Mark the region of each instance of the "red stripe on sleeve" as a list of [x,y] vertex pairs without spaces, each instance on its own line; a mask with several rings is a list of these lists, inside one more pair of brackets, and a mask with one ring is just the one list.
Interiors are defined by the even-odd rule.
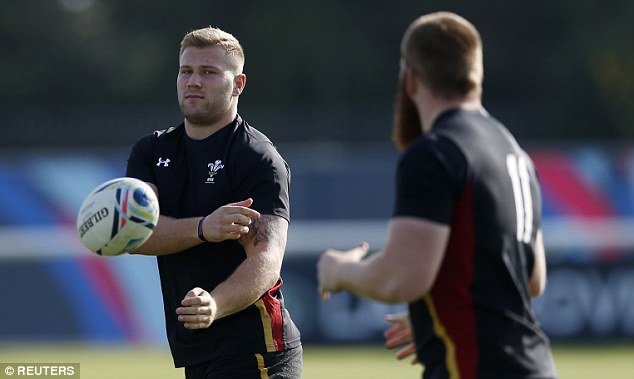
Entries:
[[277,351],[283,351],[285,348],[284,334],[283,336],[284,323],[280,301],[275,297],[275,293],[278,291],[282,284],[282,282],[279,278],[277,282],[262,298],[265,308],[271,320],[271,331],[274,344]]

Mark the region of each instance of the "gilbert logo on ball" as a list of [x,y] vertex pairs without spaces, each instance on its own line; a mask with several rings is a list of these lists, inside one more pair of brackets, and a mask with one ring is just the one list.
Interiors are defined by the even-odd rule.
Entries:
[[144,243],[151,235],[159,217],[159,204],[155,194],[151,187],[141,180],[126,177],[122,177],[102,183],[89,193],[83,202],[78,213],[76,226],[78,235],[82,243],[90,250],[100,255],[112,256],[136,249]]

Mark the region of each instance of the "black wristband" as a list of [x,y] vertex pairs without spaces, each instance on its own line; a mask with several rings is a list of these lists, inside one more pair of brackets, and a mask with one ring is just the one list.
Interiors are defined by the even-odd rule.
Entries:
[[203,230],[203,223],[206,217],[206,216],[200,219],[198,223],[198,227],[197,232],[198,230],[198,238],[204,242],[211,242],[204,237]]

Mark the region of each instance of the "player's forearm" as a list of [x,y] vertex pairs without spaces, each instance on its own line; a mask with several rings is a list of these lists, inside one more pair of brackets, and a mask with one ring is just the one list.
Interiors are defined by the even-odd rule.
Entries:
[[179,252],[197,245],[201,243],[197,233],[197,229],[199,217],[181,219],[177,219],[161,215],[152,235],[148,241],[130,254],[150,255],[154,256],[171,254]]
[[448,226],[430,221],[406,217],[394,218],[390,223],[390,232],[388,240],[383,250],[356,264],[352,262],[345,263],[341,270],[337,274],[337,278],[345,288],[360,295],[385,302],[411,302],[421,297],[431,289],[440,268],[449,236],[450,230]]
[[216,287],[210,294],[216,300],[218,314],[216,318],[223,317],[240,311],[254,303],[279,280],[283,257],[285,249],[288,226],[288,222],[281,217],[269,215],[263,215],[258,219],[254,220],[249,228],[249,232],[241,237],[240,242],[244,247],[247,257],[227,280]]
[[280,277],[281,263],[277,253],[267,251],[263,251],[253,255],[249,256],[233,273],[227,280],[220,284],[210,292],[216,303],[217,309],[217,315],[213,318],[217,319],[241,311],[256,302],[262,295],[276,284]]
[[398,273],[392,272],[391,263],[385,259],[382,251],[379,251],[368,258],[360,262],[347,262],[342,264],[338,271],[337,279],[342,288],[359,296],[387,303],[397,303],[406,301],[402,293],[401,288],[403,284]]

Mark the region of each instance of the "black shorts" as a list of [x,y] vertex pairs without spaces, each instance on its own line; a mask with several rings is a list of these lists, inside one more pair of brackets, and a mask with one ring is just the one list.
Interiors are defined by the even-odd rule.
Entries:
[[186,379],[297,379],[301,378],[302,370],[302,361],[303,351],[301,345],[299,347],[281,352],[277,352],[260,354],[240,355],[222,356],[197,365],[185,367],[185,373]]

